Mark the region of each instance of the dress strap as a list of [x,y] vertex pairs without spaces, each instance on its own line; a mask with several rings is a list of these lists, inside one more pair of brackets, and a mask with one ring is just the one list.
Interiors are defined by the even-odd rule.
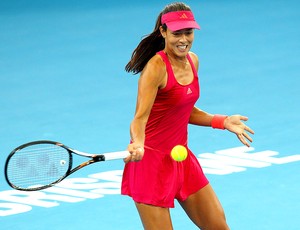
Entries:
[[189,54],[187,54],[187,58],[191,66],[194,76],[195,77],[197,78],[198,76],[197,71],[193,62]]
[[167,74],[168,75],[167,84],[165,88],[163,88],[163,90],[167,90],[168,89],[173,85],[177,82],[176,81],[174,73],[170,62],[168,58],[166,53],[164,51],[160,51],[156,53],[161,56],[166,66]]

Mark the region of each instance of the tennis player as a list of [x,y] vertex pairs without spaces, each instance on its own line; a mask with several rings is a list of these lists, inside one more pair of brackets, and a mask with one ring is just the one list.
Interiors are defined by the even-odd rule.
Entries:
[[[188,124],[203,126],[209,126],[220,129],[225,129],[237,135],[238,139],[247,146],[252,140],[248,133],[255,134],[244,122],[249,118],[239,115],[226,116],[222,115],[212,115],[194,106],[200,93],[197,71],[199,64],[197,56],[190,51],[194,38],[194,29],[200,29],[189,6],[183,3],[173,3],[166,6],[159,15],[153,32],[142,40],[134,51],[130,60],[125,69],[135,74],[141,73],[138,85],[138,95],[135,115],[130,126],[131,142],[128,147],[131,155],[125,159],[125,166],[122,184],[122,194],[130,196],[134,201],[145,229],[150,230],[168,230],[173,229],[169,209],[174,207],[174,200],[176,199],[196,226],[202,229],[224,230],[229,228],[226,221],[223,209],[212,187],[205,176],[197,159],[188,147],[188,137],[187,128]],[[188,150],[188,158],[182,162],[175,162],[170,156],[171,149],[176,145],[184,145]]]

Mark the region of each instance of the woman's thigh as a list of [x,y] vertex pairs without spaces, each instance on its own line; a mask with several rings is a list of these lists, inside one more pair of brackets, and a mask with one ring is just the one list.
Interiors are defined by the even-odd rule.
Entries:
[[222,207],[213,189],[210,184],[208,184],[197,192],[191,195],[184,201],[179,202],[187,214],[190,218],[198,227],[202,229],[227,230],[230,228],[227,225],[224,212]]
[[145,230],[155,230],[159,229],[160,230],[173,230],[170,214],[169,208],[164,208],[135,202],[138,211],[143,225]]

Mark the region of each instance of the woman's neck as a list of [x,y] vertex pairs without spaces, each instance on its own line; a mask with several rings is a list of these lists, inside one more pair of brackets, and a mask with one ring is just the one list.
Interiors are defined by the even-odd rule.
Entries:
[[164,51],[166,54],[171,63],[175,64],[178,63],[176,64],[180,63],[179,64],[187,65],[189,63],[187,57],[188,56],[180,57],[168,54],[168,52]]

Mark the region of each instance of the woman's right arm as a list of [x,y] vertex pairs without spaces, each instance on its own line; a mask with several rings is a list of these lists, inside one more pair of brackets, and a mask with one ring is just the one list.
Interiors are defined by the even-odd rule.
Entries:
[[155,55],[147,64],[141,74],[138,84],[138,88],[137,101],[135,115],[130,125],[131,144],[128,145],[128,150],[130,154],[124,161],[126,163],[130,161],[140,161],[144,154],[145,129],[148,119],[150,113],[159,88],[163,87],[166,82],[166,71],[165,66],[160,56]]

